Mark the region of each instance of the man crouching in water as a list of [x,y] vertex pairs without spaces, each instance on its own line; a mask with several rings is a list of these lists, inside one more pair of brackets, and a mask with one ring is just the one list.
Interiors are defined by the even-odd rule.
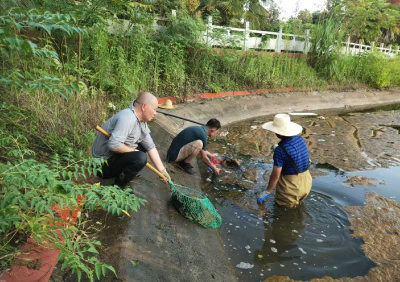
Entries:
[[262,127],[267,130],[274,132],[281,141],[275,149],[273,158],[274,164],[267,188],[267,191],[262,193],[257,199],[257,203],[262,203],[269,195],[272,190],[276,187],[275,200],[277,204],[290,207],[296,207],[307,197],[310,192],[312,184],[312,178],[309,172],[309,155],[306,143],[302,137],[296,136],[302,132],[302,127],[299,125],[290,121],[290,116],[286,114],[277,114],[272,122],[265,123]]

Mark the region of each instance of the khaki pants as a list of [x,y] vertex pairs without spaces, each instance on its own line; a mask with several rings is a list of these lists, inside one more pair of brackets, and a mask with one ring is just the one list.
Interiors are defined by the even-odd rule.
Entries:
[[184,160],[190,155],[197,149],[200,148],[200,149],[203,148],[203,143],[201,140],[197,140],[187,144],[180,149],[179,153],[175,162],[179,162]]
[[310,192],[312,184],[312,178],[308,170],[304,172],[297,175],[281,175],[276,187],[276,192],[275,199],[278,204],[291,207],[295,207],[307,197]]

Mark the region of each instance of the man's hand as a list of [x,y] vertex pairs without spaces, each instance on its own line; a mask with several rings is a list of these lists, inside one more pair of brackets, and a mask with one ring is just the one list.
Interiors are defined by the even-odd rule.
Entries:
[[163,169],[163,170],[159,172],[165,176],[166,177],[162,179],[164,183],[168,184],[171,180],[171,178],[166,170],[167,169]]
[[214,168],[216,169],[213,169],[214,174],[218,174],[217,175],[221,173],[221,170],[216,167]]
[[264,192],[263,192],[257,197],[257,201],[258,203],[262,203],[270,194],[270,192],[266,191]]
[[216,157],[219,155],[216,153],[211,153],[210,152],[209,157]]

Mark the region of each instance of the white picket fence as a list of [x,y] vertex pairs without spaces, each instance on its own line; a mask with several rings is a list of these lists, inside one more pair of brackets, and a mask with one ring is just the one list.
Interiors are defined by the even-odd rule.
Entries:
[[[306,30],[304,35],[288,34],[282,32],[282,28],[277,32],[254,30],[249,29],[249,22],[244,22],[245,28],[237,28],[212,25],[212,16],[209,16],[205,31],[203,31],[200,39],[201,43],[205,44],[212,47],[224,47],[239,48],[245,50],[253,49],[271,51],[280,53],[281,51],[290,52],[307,53],[311,45],[310,40],[310,31]],[[371,50],[372,46],[362,44],[361,39],[359,43],[350,43],[350,37],[348,37],[346,42],[343,42],[343,54],[353,55],[357,55],[366,51]],[[132,24],[126,20],[109,20],[109,33],[129,34],[131,32]],[[391,57],[400,54],[399,47],[393,49],[390,43],[386,48],[383,43],[376,49],[386,54]],[[159,24],[160,21],[170,21],[165,18],[154,18],[153,29],[160,29],[165,26]],[[172,9],[172,15],[176,17],[176,11]]]

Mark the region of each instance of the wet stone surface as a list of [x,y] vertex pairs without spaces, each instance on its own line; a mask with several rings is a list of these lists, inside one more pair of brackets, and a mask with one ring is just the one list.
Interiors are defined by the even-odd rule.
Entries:
[[[253,265],[250,269],[237,268],[236,273],[240,281],[337,281],[398,281],[398,252],[390,252],[390,243],[397,250],[398,233],[398,204],[394,201],[400,197],[398,186],[400,179],[400,130],[399,106],[387,111],[367,111],[342,115],[319,113],[324,118],[310,117],[293,117],[293,121],[302,125],[304,129],[302,135],[308,146],[312,163],[310,170],[313,180],[313,188],[308,198],[295,210],[282,209],[274,204],[274,192],[261,206],[256,203],[256,196],[266,188],[273,165],[273,148],[279,141],[274,134],[261,129],[262,123],[270,121],[272,117],[259,118],[230,125],[222,129],[220,134],[208,147],[209,151],[234,157],[241,162],[241,167],[220,178],[204,174],[212,180],[202,186],[222,217],[221,236],[227,254],[233,266]],[[370,194],[365,198],[367,190],[372,190],[385,197]],[[377,244],[378,239],[387,241]],[[246,184],[251,184],[251,190]]]

